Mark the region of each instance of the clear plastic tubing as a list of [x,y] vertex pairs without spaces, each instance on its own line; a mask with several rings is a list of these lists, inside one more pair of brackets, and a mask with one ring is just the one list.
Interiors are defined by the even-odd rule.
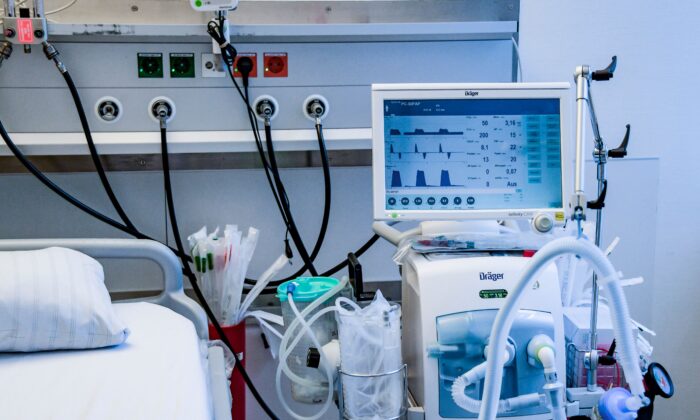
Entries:
[[503,307],[498,313],[491,330],[483,397],[479,420],[496,420],[502,383],[504,356],[502,349],[506,348],[507,338],[515,317],[520,307],[524,293],[530,290],[540,271],[557,257],[568,254],[574,254],[589,262],[598,275],[603,291],[610,303],[612,321],[619,349],[620,362],[631,390],[632,395],[629,402],[631,406],[639,406],[647,400],[644,394],[641,371],[638,364],[639,358],[633,335],[628,323],[630,318],[628,306],[617,273],[609,260],[600,249],[588,241],[567,237],[552,241],[538,251],[525,269],[519,282],[508,296]]
[[[479,413],[483,401],[472,398],[464,393],[467,387],[482,380],[486,373],[487,362],[485,361],[480,364],[472,368],[471,370],[455,379],[451,388],[451,392],[453,400],[459,407],[472,413]],[[498,406],[498,413],[501,414],[520,409],[538,406],[542,403],[539,393],[531,393],[518,396],[504,400],[499,401]]]
[[[296,420],[315,420],[323,416],[330,407],[333,401],[333,374],[331,371],[332,367],[328,364],[321,350],[321,366],[325,371],[328,383],[328,394],[324,403],[320,410],[315,414],[311,416],[303,416],[293,411],[286,401],[282,392],[281,385],[281,368],[282,360],[286,360],[290,352],[286,350],[280,359],[280,364],[276,372],[276,379],[275,384],[278,397],[286,412]],[[310,327],[310,323],[306,322],[296,306],[293,299],[292,293],[288,293],[288,301],[304,331],[295,338],[299,340],[304,332],[309,336],[316,348],[320,350],[321,346]],[[322,310],[313,317],[312,322],[320,318],[319,314],[326,313],[335,310],[335,307],[328,307],[328,311]],[[318,299],[322,302],[325,300]]]
[[[281,343],[279,353],[280,357],[279,364],[282,370],[289,379],[303,386],[311,386],[318,385],[317,383],[301,377],[292,372],[287,363],[288,356],[291,352],[286,352],[286,348],[293,349],[301,338],[303,332],[295,333],[294,330],[299,327],[300,321],[298,316],[286,330]],[[342,278],[338,285],[331,289],[304,309],[301,313],[301,318],[306,319],[307,316],[319,306],[343,290],[346,286],[348,281],[347,278]],[[289,342],[293,337],[297,338],[291,346],[287,346]],[[330,312],[325,310],[324,314]]]

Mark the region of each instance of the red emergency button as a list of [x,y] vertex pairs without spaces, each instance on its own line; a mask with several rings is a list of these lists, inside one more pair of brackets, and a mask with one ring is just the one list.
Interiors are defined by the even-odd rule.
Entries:
[[17,22],[18,37],[18,41],[22,44],[30,44],[34,42],[34,35],[33,24],[31,19],[18,19]]

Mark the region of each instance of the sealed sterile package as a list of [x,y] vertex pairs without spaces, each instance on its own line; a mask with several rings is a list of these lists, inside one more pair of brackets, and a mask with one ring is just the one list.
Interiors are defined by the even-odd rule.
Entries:
[[411,248],[415,251],[423,254],[434,253],[456,253],[468,251],[485,250],[536,250],[542,247],[546,243],[549,238],[535,233],[527,232],[516,232],[503,228],[499,233],[483,232],[463,233],[450,235],[422,236],[411,238]]
[[379,290],[372,303],[362,309],[354,302],[346,298],[337,298],[336,303],[337,309],[336,316],[338,327],[340,345],[341,375],[345,415],[349,418],[358,419],[380,419],[400,417],[404,404],[404,374],[401,351],[401,331],[400,327],[401,311],[398,305],[388,303]]

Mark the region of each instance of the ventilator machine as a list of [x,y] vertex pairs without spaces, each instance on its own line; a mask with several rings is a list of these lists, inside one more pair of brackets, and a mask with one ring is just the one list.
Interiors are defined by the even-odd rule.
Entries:
[[[580,149],[572,155],[570,86],[566,83],[530,83],[522,84],[402,84],[373,86],[373,163],[375,232],[398,247],[395,259],[402,273],[403,357],[408,366],[408,386],[413,407],[408,412],[416,418],[435,419],[467,418],[560,419],[594,412],[602,390],[567,389],[567,344],[559,273],[552,261],[570,253],[589,262],[606,286],[620,363],[632,393],[626,390],[615,401],[629,419],[648,402],[642,382],[636,332],[628,325],[629,314],[615,270],[600,250],[582,236],[581,184],[582,170]],[[391,226],[397,221],[419,221],[417,227],[402,232]]]

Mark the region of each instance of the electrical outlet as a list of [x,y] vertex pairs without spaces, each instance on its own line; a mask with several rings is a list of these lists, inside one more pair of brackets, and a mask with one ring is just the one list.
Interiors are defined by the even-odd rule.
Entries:
[[195,58],[193,53],[170,53],[170,78],[195,78]]
[[201,70],[203,78],[220,78],[226,76],[226,66],[221,56],[217,54],[206,53],[201,55]]
[[138,78],[163,78],[163,58],[162,53],[137,53],[138,73]]

